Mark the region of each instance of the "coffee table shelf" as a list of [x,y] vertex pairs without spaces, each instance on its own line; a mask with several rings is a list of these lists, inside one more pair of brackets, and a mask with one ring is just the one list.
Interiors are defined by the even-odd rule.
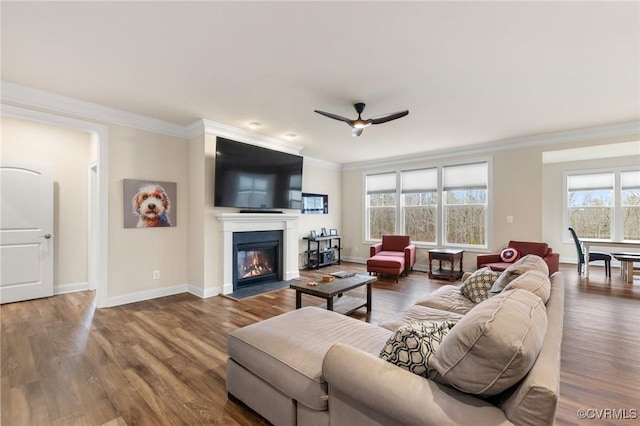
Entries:
[[[302,294],[305,294],[326,299],[326,309],[344,314],[348,314],[362,307],[366,307],[367,311],[371,311],[372,303],[372,284],[377,281],[377,277],[361,274],[357,274],[347,278],[337,278],[331,282],[322,282],[320,277],[317,278],[318,286],[308,286],[306,282],[298,284],[291,284],[290,288],[296,290],[296,309],[302,308]],[[343,293],[366,285],[367,299],[348,296],[343,296]],[[335,300],[335,296],[340,296]]]

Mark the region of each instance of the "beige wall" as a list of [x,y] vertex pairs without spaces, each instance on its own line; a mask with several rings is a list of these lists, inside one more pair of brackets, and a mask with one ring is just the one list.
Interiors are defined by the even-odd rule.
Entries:
[[[639,134],[623,138],[587,141],[513,149],[498,150],[477,156],[454,156],[433,160],[365,169],[343,171],[343,217],[345,254],[355,261],[364,262],[368,256],[370,244],[364,244],[363,203],[363,173],[377,172],[447,164],[492,157],[493,210],[491,224],[491,243],[489,252],[496,252],[505,247],[510,240],[544,241],[566,258],[575,259],[575,249],[566,240],[562,240],[563,217],[562,196],[562,171],[620,166],[640,164],[639,157],[633,157],[564,164],[543,167],[542,154],[546,151],[638,140]],[[475,270],[475,259],[478,253],[466,250],[464,254],[464,270]],[[417,266],[428,267],[428,249],[418,249]],[[513,216],[513,223],[507,223],[507,216]]]
[[87,285],[88,273],[88,163],[95,158],[90,135],[86,133],[41,123],[6,117],[1,117],[2,141],[0,155],[4,158],[44,162],[53,164],[54,176],[54,291],[58,292],[63,291],[65,286],[78,286]]
[[341,219],[342,217],[342,174],[339,168],[313,162],[305,159],[303,174],[303,192],[328,195],[328,214],[301,214],[298,221],[299,241],[299,262],[300,268],[304,267],[305,260],[303,255],[305,250],[307,250],[307,244],[303,237],[309,236],[311,230],[315,230],[319,235],[321,228],[326,228],[327,231],[331,229],[337,229],[339,234],[343,232]]
[[[109,133],[109,280],[108,298],[113,299],[121,296],[152,291],[156,293],[162,289],[187,283],[189,208],[189,174],[188,169],[189,143],[182,139],[121,126],[109,126]],[[166,228],[123,228],[124,209],[129,213],[129,205],[124,205],[123,194],[123,179],[157,180],[177,183],[177,200],[172,207],[177,209],[177,226]],[[160,271],[160,280],[154,280],[151,273],[155,270]]]
[[[222,289],[221,256],[222,245],[216,213],[238,209],[213,208],[213,192],[215,135],[206,134],[188,141],[183,139],[111,124],[109,129],[109,193],[108,304],[117,304],[182,291],[188,283],[189,289],[201,296],[217,295]],[[301,254],[306,248],[302,239],[312,229],[337,228],[343,236],[343,255],[357,261],[364,261],[368,256],[369,245],[363,242],[363,173],[440,165],[490,158],[492,162],[493,212],[491,223],[491,252],[504,247],[510,239],[548,241],[565,259],[574,256],[572,246],[562,239],[562,174],[564,170],[632,165],[640,164],[640,158],[621,158],[542,166],[543,151],[637,140],[639,135],[631,137],[600,141],[590,141],[518,149],[498,150],[480,155],[458,155],[394,166],[342,171],[321,162],[305,161],[302,191],[329,195],[329,215],[300,215],[298,229]],[[55,283],[57,287],[87,281],[87,164],[96,160],[98,151],[94,137],[84,132],[5,117],[2,121],[2,157],[54,162],[56,187],[56,250]],[[178,183],[177,227],[158,229],[124,229],[123,179],[161,180]],[[475,253],[466,251],[464,269],[475,268]],[[427,266],[426,248],[418,252],[418,265]],[[161,279],[153,280],[153,270],[161,271]],[[513,216],[513,223],[506,223],[506,216]]]
[[[640,163],[640,153],[636,155],[630,155],[622,157],[603,158],[547,164],[543,165],[543,216],[551,219],[543,221],[543,239],[559,253],[561,261],[568,262],[577,262],[577,253],[573,242],[567,229],[568,225],[564,221],[564,173],[570,171],[608,169],[627,167],[638,167]],[[615,143],[640,140],[640,134],[639,137],[589,141],[579,144],[564,145],[544,150],[548,151],[589,146],[601,146],[602,150],[606,150],[606,145]],[[616,251],[616,248],[597,247],[598,251]]]

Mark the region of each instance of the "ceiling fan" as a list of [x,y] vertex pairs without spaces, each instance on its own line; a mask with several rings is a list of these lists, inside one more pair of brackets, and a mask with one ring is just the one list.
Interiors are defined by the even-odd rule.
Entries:
[[353,105],[358,115],[357,119],[353,120],[334,114],[317,110],[313,111],[317,113],[333,119],[345,122],[354,129],[352,131],[352,136],[356,137],[362,135],[363,129],[373,124],[380,124],[406,116],[410,112],[407,110],[382,115],[364,120],[361,117],[361,113],[364,111],[365,103],[357,103]]

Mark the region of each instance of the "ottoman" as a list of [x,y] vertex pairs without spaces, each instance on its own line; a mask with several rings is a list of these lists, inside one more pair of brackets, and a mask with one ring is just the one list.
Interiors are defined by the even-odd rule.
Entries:
[[232,331],[228,337],[227,390],[230,398],[239,400],[273,424],[282,425],[329,425],[329,418],[327,408],[328,388],[322,373],[322,363],[327,352],[336,342],[345,343],[371,354],[377,356],[392,332],[365,322],[317,307],[305,307]]
[[375,255],[367,260],[367,272],[371,273],[392,274],[396,275],[396,282],[398,282],[398,277],[405,269],[405,263],[404,252],[397,256],[391,256],[379,254]]

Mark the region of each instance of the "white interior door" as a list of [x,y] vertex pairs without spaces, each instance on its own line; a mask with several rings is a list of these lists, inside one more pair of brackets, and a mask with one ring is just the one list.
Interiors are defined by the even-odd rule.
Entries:
[[0,303],[6,303],[37,298],[53,296],[53,168],[52,164],[2,159],[0,165]]

